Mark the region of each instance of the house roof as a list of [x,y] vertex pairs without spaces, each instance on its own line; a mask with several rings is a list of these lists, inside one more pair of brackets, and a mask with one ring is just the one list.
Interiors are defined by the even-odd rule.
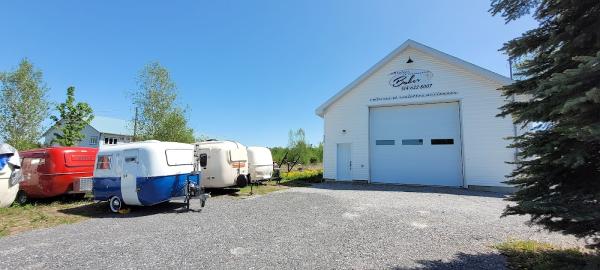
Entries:
[[346,94],[354,89],[355,87],[393,59],[399,54],[409,48],[411,48],[433,56],[471,72],[480,76],[499,83],[503,85],[511,84],[513,81],[509,78],[484,68],[468,62],[453,56],[427,46],[415,41],[409,39],[377,63],[351,83],[337,93],[316,109],[315,113],[323,118],[326,109],[335,102]]
[[[132,128],[129,121],[125,120],[107,117],[101,116],[95,116],[89,125],[98,132],[119,135],[125,135],[132,136],[133,134]],[[44,133],[44,136],[55,127],[53,126]]]

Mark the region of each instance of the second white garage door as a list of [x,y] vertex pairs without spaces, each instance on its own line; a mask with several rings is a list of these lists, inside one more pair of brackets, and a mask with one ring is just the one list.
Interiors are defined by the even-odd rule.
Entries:
[[461,139],[460,128],[459,105],[456,101],[451,103],[444,103],[370,108],[370,152],[371,182],[406,184],[432,185],[451,186],[462,186]]

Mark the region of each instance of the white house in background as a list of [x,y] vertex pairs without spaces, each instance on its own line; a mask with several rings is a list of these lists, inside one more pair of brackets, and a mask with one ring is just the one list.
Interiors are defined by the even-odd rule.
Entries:
[[[83,132],[85,136],[79,143],[78,146],[89,147],[98,147],[101,145],[111,145],[132,142],[133,135],[133,131],[130,126],[130,122],[126,120],[112,118],[100,116],[95,116],[91,123],[84,128]],[[52,127],[43,134],[45,145],[51,145],[51,142],[55,137],[54,133],[58,133],[56,127]]]
[[506,101],[497,88],[512,83],[511,79],[411,40],[408,40],[361,76],[317,108],[316,113],[324,119],[324,178],[339,181],[358,180],[381,183],[432,185],[499,190],[510,190],[511,188],[502,183],[514,167],[506,161],[515,161],[515,150],[507,147],[509,143],[505,138],[515,135],[517,131],[510,118],[498,118],[499,109]]

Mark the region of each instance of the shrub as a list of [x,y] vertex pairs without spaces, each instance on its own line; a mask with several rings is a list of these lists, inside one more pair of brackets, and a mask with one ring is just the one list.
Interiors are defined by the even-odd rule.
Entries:
[[286,172],[282,173],[282,177],[284,180],[291,181],[301,181],[313,183],[317,183],[322,182],[323,176],[323,170],[319,169],[317,170],[313,170],[293,171],[285,173]]

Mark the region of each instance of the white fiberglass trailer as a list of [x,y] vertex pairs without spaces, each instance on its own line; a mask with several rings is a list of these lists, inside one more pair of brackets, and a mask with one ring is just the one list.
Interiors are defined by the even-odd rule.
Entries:
[[193,196],[199,196],[203,207],[206,199],[200,192],[199,185],[199,179],[200,169],[195,167],[196,158],[194,146],[187,144],[171,142],[146,141],[142,142],[130,143],[104,147],[99,150],[93,180],[93,193],[95,201],[108,201],[111,212],[118,212],[123,205],[138,205],[148,206],[168,201],[176,197],[184,197],[189,209],[189,199]]
[[196,147],[199,154],[200,166],[202,169],[202,187],[209,188],[220,188],[236,186],[242,187],[248,185],[248,154],[245,146],[235,141],[207,141],[196,143]]
[[16,149],[7,144],[0,144],[0,208],[9,207],[14,201],[19,190],[19,183],[23,178],[20,168],[21,165],[19,155]]
[[251,181],[259,181],[268,180],[272,177],[273,171],[273,162],[272,155],[270,149],[263,147],[259,147],[253,146],[247,148],[248,156],[249,177]]

